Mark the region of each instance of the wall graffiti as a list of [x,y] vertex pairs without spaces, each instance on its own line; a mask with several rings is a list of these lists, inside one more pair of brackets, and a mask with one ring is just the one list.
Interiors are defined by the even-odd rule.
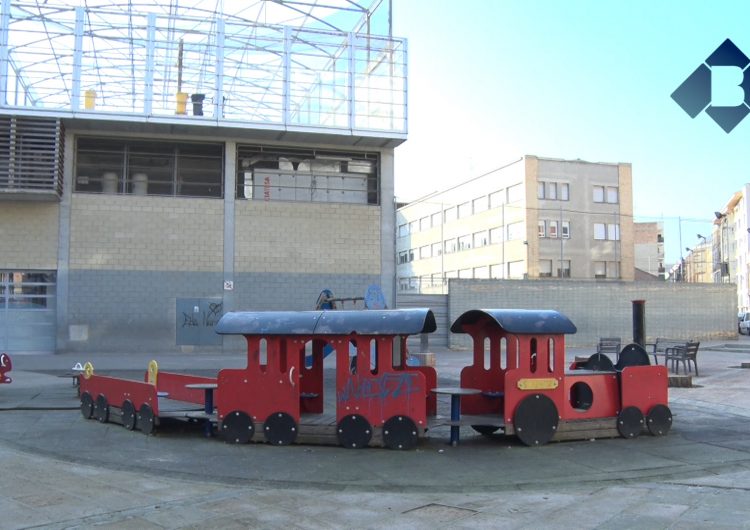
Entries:
[[354,377],[350,378],[338,396],[338,402],[344,402],[352,400],[397,398],[403,395],[408,395],[422,392],[422,389],[417,385],[419,374],[411,372],[397,372],[395,373],[388,373],[375,377]]

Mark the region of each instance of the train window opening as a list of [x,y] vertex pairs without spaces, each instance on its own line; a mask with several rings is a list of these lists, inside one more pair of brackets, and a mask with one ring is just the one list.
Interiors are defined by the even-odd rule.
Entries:
[[403,358],[405,349],[402,345],[402,341],[404,341],[404,336],[394,336],[392,340],[392,361],[391,366],[394,368],[401,368],[405,366],[404,358]]
[[384,348],[379,348],[378,341],[375,339],[371,339],[370,343],[369,362],[370,371],[372,375],[376,375],[378,372],[378,359],[379,355],[384,354]]
[[547,342],[548,362],[548,372],[553,373],[555,369],[555,342],[553,338],[549,338]]
[[306,341],[304,344],[302,349],[304,353],[303,357],[304,361],[300,367],[300,371],[311,371],[313,367],[313,352],[315,351],[315,347],[314,343],[318,341]]
[[589,410],[593,404],[593,393],[591,387],[587,384],[583,382],[577,382],[571,386],[569,399],[572,408],[580,412],[584,412]]
[[491,342],[489,337],[485,337],[483,343],[484,341],[484,369],[489,371],[492,361],[492,354],[490,350]]
[[535,373],[537,371],[538,357],[537,343],[537,339],[533,338],[530,341],[529,345],[530,359],[529,358],[530,363],[529,368],[531,373]]
[[507,369],[508,362],[506,357],[507,353],[507,340],[505,337],[501,337],[499,341],[499,348],[500,366],[501,370]]
[[268,345],[266,339],[261,339],[258,346],[258,357],[260,370],[264,373],[267,372],[268,366]]

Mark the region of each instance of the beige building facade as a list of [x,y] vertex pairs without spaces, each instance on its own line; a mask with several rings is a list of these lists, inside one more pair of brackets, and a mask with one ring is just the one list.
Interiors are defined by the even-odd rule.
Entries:
[[634,280],[634,233],[632,207],[632,172],[630,164],[593,163],[580,160],[563,160],[527,155],[485,175],[404,205],[397,209],[397,280],[399,292],[445,292],[450,278],[467,278],[530,279],[551,277],[606,280]]

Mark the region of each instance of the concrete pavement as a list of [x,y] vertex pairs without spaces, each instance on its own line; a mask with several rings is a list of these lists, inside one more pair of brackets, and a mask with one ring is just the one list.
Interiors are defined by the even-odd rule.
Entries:
[[[202,437],[200,428],[182,424],[165,427],[155,436],[146,436],[115,425],[82,420],[70,379],[57,377],[83,358],[67,355],[14,357],[13,384],[0,386],[0,488],[0,527],[7,528],[282,528],[433,528],[437,525],[473,528],[706,528],[750,528],[750,507],[746,504],[750,483],[750,370],[738,367],[750,359],[750,338],[742,337],[735,343],[702,344],[699,356],[700,377],[694,379],[695,388],[670,388],[674,424],[669,436],[556,443],[529,449],[510,439],[481,437],[464,428],[460,448],[447,446],[448,429],[438,429],[414,451],[396,452],[380,449],[356,451],[333,447],[309,446],[270,447],[264,444],[237,446]],[[243,355],[203,357],[193,354],[158,356],[162,369],[209,373],[219,367],[244,366]],[[93,356],[97,371],[136,376],[144,370],[150,356]],[[438,352],[439,384],[452,384],[470,356],[465,352]],[[441,412],[447,411],[448,401],[440,401]],[[585,352],[572,349],[569,357]]]

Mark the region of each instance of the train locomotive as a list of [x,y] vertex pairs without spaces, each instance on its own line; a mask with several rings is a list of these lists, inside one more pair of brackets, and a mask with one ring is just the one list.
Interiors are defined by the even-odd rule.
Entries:
[[[219,370],[215,378],[164,372],[152,360],[142,382],[97,375],[89,362],[80,377],[81,411],[84,417],[124,424],[126,428],[152,434],[166,417],[202,422],[207,436],[218,434],[228,443],[266,442],[277,446],[298,443],[336,444],[349,448],[383,446],[392,449],[413,449],[432,427],[449,424],[457,433],[460,425],[469,425],[482,434],[505,433],[532,447],[549,441],[619,436],[633,438],[644,432],[664,436],[671,426],[672,416],[668,406],[666,366],[652,366],[644,350],[638,345],[625,346],[614,365],[608,357],[599,354],[565,365],[565,335],[577,331],[570,319],[555,311],[491,309],[465,311],[452,325],[451,332],[469,334],[473,343],[473,363],[461,370],[459,391],[467,391],[451,420],[437,415],[438,375],[434,367],[411,364],[407,344],[408,336],[436,331],[435,317],[430,309],[233,312],[224,315],[215,329],[218,334],[244,336],[247,343],[247,367]],[[336,368],[333,381],[325,375],[334,364]]]

